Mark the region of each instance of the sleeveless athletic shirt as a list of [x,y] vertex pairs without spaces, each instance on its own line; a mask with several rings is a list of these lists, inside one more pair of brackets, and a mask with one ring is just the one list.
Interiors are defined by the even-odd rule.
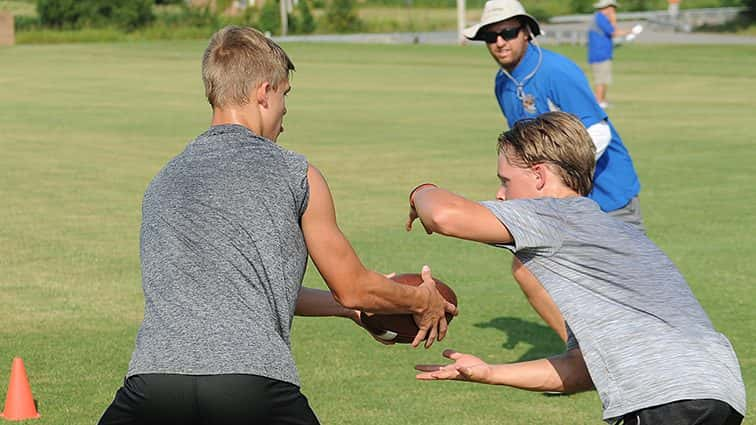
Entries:
[[307,260],[307,251],[300,223],[308,201],[307,162],[303,156],[287,150],[241,126],[222,125],[213,127],[193,141],[164,167],[150,183],[144,195],[140,246],[143,289],[145,298],[144,319],[138,333],[127,376],[151,373],[200,375],[229,374],[252,374],[300,385],[290,346],[290,327]]

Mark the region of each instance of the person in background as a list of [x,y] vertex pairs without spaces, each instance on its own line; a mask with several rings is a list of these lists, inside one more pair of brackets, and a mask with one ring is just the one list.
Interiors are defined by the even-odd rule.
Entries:
[[618,29],[616,23],[616,10],[619,5],[615,0],[601,0],[593,5],[596,10],[590,27],[588,31],[588,61],[593,75],[595,96],[598,103],[603,109],[609,106],[607,99],[607,90],[612,81],[612,64],[614,44],[612,39],[624,36],[636,36],[641,27],[637,26],[630,30]]
[[[585,75],[575,63],[564,56],[540,47],[535,40],[541,32],[538,22],[515,0],[491,0],[486,3],[479,23],[466,29],[463,34],[467,39],[484,42],[498,69],[495,76],[494,91],[499,105],[510,127],[522,119],[530,119],[551,111],[564,111],[577,116],[586,128],[595,146],[596,165],[592,190],[586,195],[597,202],[603,211],[639,227],[643,226],[639,201],[640,183],[628,150],[604,110],[598,105]],[[567,337],[564,321],[558,309],[539,283],[515,256],[512,269],[523,292],[531,305],[549,326],[565,341]]]

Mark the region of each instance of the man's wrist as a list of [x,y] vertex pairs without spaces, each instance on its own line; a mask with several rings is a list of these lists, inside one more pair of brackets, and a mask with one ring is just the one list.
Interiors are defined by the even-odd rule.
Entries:
[[438,186],[432,183],[423,183],[413,188],[409,195],[409,202],[411,207],[413,208],[415,207],[414,198],[417,192],[429,188],[437,188]]
[[416,287],[415,290],[419,291],[420,296],[419,299],[419,303],[412,307],[412,313],[414,314],[421,315],[427,312],[429,308],[431,296],[431,291],[426,287]]

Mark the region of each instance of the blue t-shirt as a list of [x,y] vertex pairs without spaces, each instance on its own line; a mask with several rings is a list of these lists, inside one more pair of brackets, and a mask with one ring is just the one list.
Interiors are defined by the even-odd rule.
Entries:
[[[611,141],[597,162],[594,177],[594,187],[588,197],[596,201],[604,211],[612,211],[623,207],[640,192],[640,184],[630,156],[621,139],[602,108],[598,105],[583,72],[574,62],[563,56],[542,48],[542,62],[534,76],[523,85],[524,100],[518,99],[516,86],[500,69],[495,78],[495,95],[510,127],[516,122],[522,119],[533,118],[544,113],[557,110],[573,114],[579,118],[586,128],[605,120],[609,125],[611,132]],[[531,43],[520,63],[511,74],[520,82],[538,66],[538,48]]]
[[611,22],[604,14],[597,12],[594,16],[593,22],[588,32],[588,63],[596,63],[611,60],[613,56],[613,44],[612,39],[615,29]]

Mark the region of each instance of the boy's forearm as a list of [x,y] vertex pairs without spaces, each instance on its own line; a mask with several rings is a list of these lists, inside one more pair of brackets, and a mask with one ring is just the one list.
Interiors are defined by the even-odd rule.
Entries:
[[302,287],[299,294],[296,305],[295,314],[299,316],[329,316],[346,317],[351,318],[356,314],[354,310],[345,308],[336,301],[330,291],[310,288]]
[[479,203],[465,198],[442,188],[434,187],[424,187],[415,192],[411,202],[426,231],[452,237],[485,243],[512,243],[512,237],[505,226],[485,207]]
[[531,391],[550,391],[572,393],[589,390],[594,388],[589,374],[582,358],[580,351],[576,349],[560,355],[545,359],[508,364],[492,365],[491,384],[504,385]]

